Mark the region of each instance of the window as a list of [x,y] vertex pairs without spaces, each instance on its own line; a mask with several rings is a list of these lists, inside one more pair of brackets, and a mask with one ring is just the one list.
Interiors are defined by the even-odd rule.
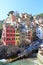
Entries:
[[12,40],[15,40],[15,38],[12,38]]
[[27,35],[30,36],[30,34]]
[[9,35],[12,36],[12,34]]
[[22,36],[22,38],[25,38],[25,36]]
[[18,34],[16,34],[16,36],[21,36]]
[[12,32],[12,30],[9,31]]
[[15,34],[12,35],[15,36]]
[[16,39],[17,41],[17,38]]
[[5,35],[8,36],[9,36],[9,34]]
[[10,40],[8,38],[5,40]]
[[13,26],[10,27],[13,28]]
[[9,32],[9,30],[6,31]]
[[7,38],[7,40],[11,40],[11,38]]

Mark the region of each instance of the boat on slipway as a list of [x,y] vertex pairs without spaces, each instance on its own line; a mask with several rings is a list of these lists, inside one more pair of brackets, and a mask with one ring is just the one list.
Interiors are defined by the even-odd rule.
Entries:
[[38,65],[43,65],[43,44],[41,44],[39,49],[37,57]]

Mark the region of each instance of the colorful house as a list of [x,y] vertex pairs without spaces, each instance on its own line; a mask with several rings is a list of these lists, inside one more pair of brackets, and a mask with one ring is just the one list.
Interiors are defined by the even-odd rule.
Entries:
[[15,31],[14,27],[9,25],[10,26],[3,26],[5,27],[5,31],[3,28],[2,38],[2,42],[3,40],[4,45],[13,44],[15,44]]
[[15,30],[15,42],[16,44],[14,45],[20,45],[20,32],[17,30]]
[[4,45],[13,44],[15,44],[15,40],[16,42],[15,37],[15,28],[16,24],[15,26],[16,22],[16,18],[13,14],[13,12],[10,12],[8,18],[4,21],[3,26],[2,37],[2,41]]
[[[7,18],[6,19],[3,24],[2,39],[2,41],[4,45],[12,44],[17,45],[21,45],[19,44],[23,42],[22,41],[26,40],[27,41],[31,40],[30,41],[32,40],[32,31],[28,31],[27,33],[28,27],[25,22],[19,22],[18,24],[17,20],[18,22],[18,17],[17,19],[16,14],[15,16],[13,11],[10,11]],[[23,18],[24,18],[24,17],[23,16]],[[22,21],[23,21],[23,20],[22,19]],[[20,26],[20,27],[19,28],[19,26]],[[26,41],[26,43],[27,43],[27,42]]]

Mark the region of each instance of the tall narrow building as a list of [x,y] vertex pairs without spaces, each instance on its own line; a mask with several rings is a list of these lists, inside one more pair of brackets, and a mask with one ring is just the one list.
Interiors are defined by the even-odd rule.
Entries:
[[12,11],[10,12],[9,13],[7,18],[4,22],[3,25],[2,37],[2,41],[4,45],[13,44],[15,44],[16,40],[15,36],[16,37],[15,33],[16,35],[15,27],[16,29],[16,16],[15,16],[13,11]]

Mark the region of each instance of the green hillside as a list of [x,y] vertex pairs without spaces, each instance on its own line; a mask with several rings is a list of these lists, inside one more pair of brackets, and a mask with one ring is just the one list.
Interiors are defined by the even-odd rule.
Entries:
[[35,16],[43,17],[43,13],[39,14]]
[[0,29],[2,29],[2,27],[3,23],[0,23]]

